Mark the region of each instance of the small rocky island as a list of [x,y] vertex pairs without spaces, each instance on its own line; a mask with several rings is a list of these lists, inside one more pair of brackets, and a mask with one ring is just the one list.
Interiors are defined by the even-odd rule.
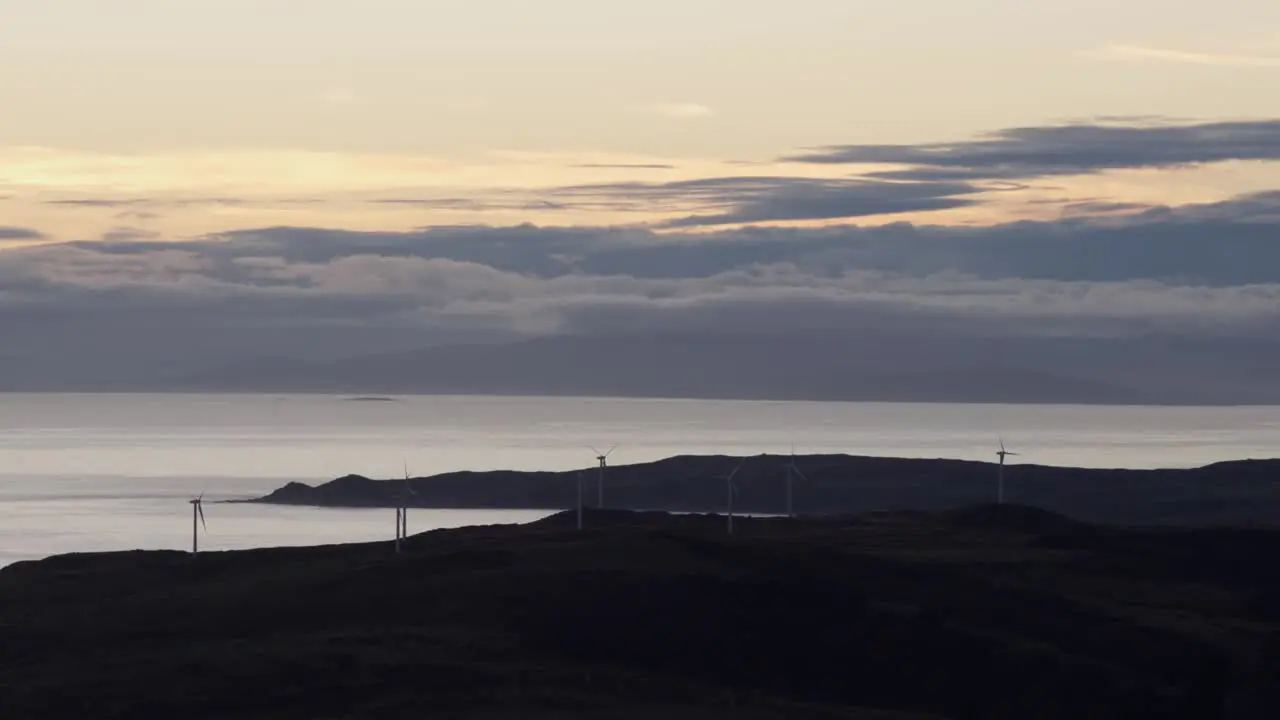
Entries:
[[[1005,493],[1007,501],[1032,505],[1088,521],[1121,524],[1280,526],[1280,459],[1225,462],[1192,469],[1129,470],[1012,465],[1005,468]],[[939,459],[908,459],[812,454],[794,460],[804,476],[793,479],[794,511],[804,515],[839,515],[884,510],[939,511],[988,502],[995,498],[998,468],[992,463]],[[377,507],[472,508],[575,509],[580,472],[587,507],[596,506],[598,473],[596,467],[579,471],[555,472],[519,471],[457,472],[411,479],[412,495],[406,495],[404,479],[376,480],[353,474],[316,486],[293,482],[251,502],[334,507]],[[735,507],[745,513],[782,514],[786,507],[786,456],[761,455],[745,458],[718,456],[678,456],[654,462],[609,467],[604,481],[605,508],[681,512],[722,512],[725,505],[725,476],[743,462],[735,481],[739,491]]]

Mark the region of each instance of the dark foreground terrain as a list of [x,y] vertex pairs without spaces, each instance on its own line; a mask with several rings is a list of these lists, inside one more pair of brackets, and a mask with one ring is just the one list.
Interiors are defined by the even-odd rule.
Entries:
[[[1129,524],[1260,526],[1280,527],[1280,459],[1225,462],[1189,469],[1128,470],[1016,465],[1005,468],[1006,499],[1094,522]],[[798,513],[812,515],[856,514],[885,509],[939,511],[994,501],[998,468],[992,463],[945,459],[910,459],[811,454],[794,459],[804,476],[794,481],[794,508]],[[579,472],[500,471],[458,472],[411,479],[412,495],[406,495],[404,479],[374,480],[352,474],[315,487],[293,482],[254,502],[300,505],[465,508],[575,509]],[[679,456],[658,461],[607,468],[604,508],[685,512],[723,512],[725,505],[725,476],[736,468],[743,458],[719,456]],[[747,458],[735,479],[739,492],[735,506],[745,513],[786,514],[786,457],[760,455]],[[598,473],[594,467],[581,472],[586,506],[596,506]]]
[[1280,718],[1280,531],[1126,529],[1081,524],[1043,511],[1009,504],[935,514],[898,513],[817,520],[739,519],[735,536],[726,536],[724,517],[589,511],[584,532],[567,512],[530,525],[437,531],[413,537],[399,556],[388,543],[215,553],[138,552],[61,556],[0,569],[0,716],[7,718],[248,718],[252,719],[461,718],[832,718],[1012,720]]

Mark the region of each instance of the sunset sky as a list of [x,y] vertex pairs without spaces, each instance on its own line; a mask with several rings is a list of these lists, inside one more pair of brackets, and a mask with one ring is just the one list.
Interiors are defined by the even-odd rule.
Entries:
[[[966,142],[1005,129],[1079,123],[1158,124],[1280,119],[1280,5],[1270,0],[1078,2],[1056,5],[995,0],[648,0],[641,2],[482,0],[0,0],[0,215],[4,225],[59,240],[122,236],[188,238],[215,232],[284,224],[394,231],[440,224],[654,224],[670,218],[720,213],[736,199],[625,189],[618,185],[735,177],[805,178],[824,183],[903,166],[868,162],[825,164],[784,161],[820,146]],[[1156,204],[1214,201],[1280,186],[1276,165],[1232,161],[1255,159],[1258,147],[1223,156],[1227,162],[1186,167],[1127,166],[1006,183],[981,182],[963,206],[841,216],[839,208],[781,222],[876,222],[987,223],[1016,218],[1051,218],[1080,200]]]
[[[918,337],[936,358],[951,358],[942,338],[964,333],[955,349],[994,335],[1017,336],[1033,369],[1066,357],[1043,336],[1142,339],[1162,335],[1209,347],[1225,336],[1251,344],[1280,336],[1280,8],[1276,0],[1084,0],[1055,4],[997,0],[49,0],[0,0],[0,334],[0,380],[13,387],[91,386],[87,378],[155,378],[268,356],[327,358],[448,342],[617,331],[806,332],[817,342],[834,333],[876,346],[877,333]],[[1182,387],[1208,377],[1244,382],[1249,369],[1225,371],[1215,350],[1196,371],[1167,381]],[[1059,371],[1130,383],[1089,355]],[[1268,350],[1237,350],[1258,368],[1280,367],[1280,344]]]

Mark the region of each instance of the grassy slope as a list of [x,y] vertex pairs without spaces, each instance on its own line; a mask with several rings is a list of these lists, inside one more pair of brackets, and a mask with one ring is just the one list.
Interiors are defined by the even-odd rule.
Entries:
[[898,514],[816,521],[740,520],[738,536],[725,538],[723,518],[590,512],[590,530],[575,532],[570,514],[527,525],[438,531],[411,538],[407,553],[395,557],[387,543],[204,554],[197,560],[169,551],[62,556],[0,570],[0,704],[6,718],[187,718],[613,717],[864,718],[1210,718],[1221,694],[1266,718],[1261,689],[1276,680],[1277,660],[1261,663],[1279,625],[1280,571],[1260,560],[1280,553],[1280,533],[1233,531],[1126,531],[1081,525],[1026,508],[1004,507],[938,515]]

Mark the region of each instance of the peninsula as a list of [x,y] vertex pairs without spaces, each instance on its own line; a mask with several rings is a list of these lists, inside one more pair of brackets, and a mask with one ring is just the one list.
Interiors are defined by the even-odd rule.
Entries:
[[[1005,494],[1007,501],[1032,505],[1088,521],[1118,524],[1280,526],[1280,459],[1225,462],[1192,469],[1125,470],[1016,465],[1005,467]],[[802,515],[838,515],[883,510],[939,511],[988,502],[995,499],[998,469],[993,463],[940,459],[907,459],[833,455],[798,456],[795,462],[803,474],[793,482],[793,510]],[[577,506],[578,481],[581,476],[586,507],[598,505],[598,468],[560,472],[514,471],[457,472],[411,479],[413,494],[406,496],[404,479],[376,480],[352,474],[317,486],[294,482],[249,502],[336,507],[391,507],[399,504],[427,508],[485,508],[570,509]],[[783,514],[786,507],[786,465],[790,457],[761,455],[744,459],[724,456],[677,456],[654,462],[608,467],[604,483],[605,508],[681,512],[723,512],[725,505],[725,476],[738,466],[736,508],[744,513]]]

